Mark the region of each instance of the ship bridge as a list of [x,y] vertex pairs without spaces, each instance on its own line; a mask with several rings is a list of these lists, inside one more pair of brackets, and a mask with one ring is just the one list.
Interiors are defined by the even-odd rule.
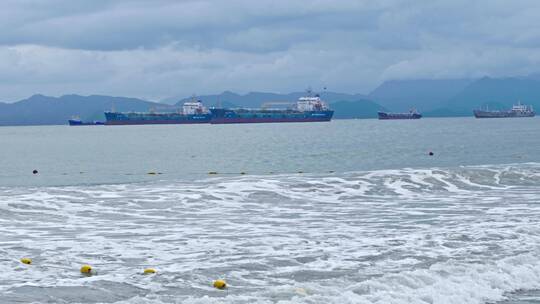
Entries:
[[198,101],[194,101],[186,102],[183,104],[182,111],[183,114],[201,114],[208,113],[208,111],[206,107],[204,107],[201,100],[196,100]]
[[322,101],[318,95],[314,95],[316,96],[310,96],[300,97],[297,102],[296,107],[298,111],[320,111],[327,110],[328,108],[326,104]]

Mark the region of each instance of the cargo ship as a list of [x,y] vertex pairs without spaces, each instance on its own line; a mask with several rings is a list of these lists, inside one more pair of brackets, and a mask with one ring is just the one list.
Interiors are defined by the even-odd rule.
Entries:
[[321,99],[319,95],[311,96],[308,93],[308,96],[300,97],[298,101],[290,107],[278,109],[274,108],[263,107],[258,109],[239,108],[235,109],[231,108],[211,108],[210,111],[212,116],[211,123],[216,124],[249,123],[267,123],[290,122],[321,122],[330,121],[334,113]]
[[378,111],[378,116],[379,120],[387,120],[408,119],[419,119],[423,116],[414,109],[412,110],[411,110],[407,113],[391,113]]
[[114,112],[116,111],[105,112],[106,121],[105,125],[134,125],[157,124],[195,124],[210,123],[211,115],[207,108],[203,106],[202,101],[198,100],[184,103],[181,111],[168,113],[146,112]]
[[535,113],[532,106],[528,105],[523,105],[519,103],[513,106],[510,110],[500,111],[494,110],[496,111],[488,110],[489,109],[481,110],[474,110],[473,113],[476,118],[513,118],[530,117],[534,117]]
[[98,125],[102,125],[106,124],[104,122],[96,121],[92,121],[86,122],[77,117],[74,117],[68,120],[68,124],[71,126],[81,126]]

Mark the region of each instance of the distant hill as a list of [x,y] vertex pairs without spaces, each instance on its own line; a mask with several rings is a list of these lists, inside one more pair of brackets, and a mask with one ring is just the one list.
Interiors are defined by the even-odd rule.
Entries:
[[[367,96],[360,94],[349,94],[333,92],[325,92],[320,95],[335,111],[335,118],[375,118],[377,111],[406,111],[413,107],[426,116],[438,117],[457,116],[471,116],[473,109],[488,106],[492,109],[507,109],[519,101],[540,110],[540,76],[532,75],[527,77],[501,78],[492,78],[486,77],[475,80],[456,79],[452,80],[410,80],[388,81],[384,83]],[[84,120],[104,120],[103,112],[114,107],[118,111],[148,111],[152,109],[159,112],[174,111],[185,102],[192,98],[176,98],[176,106],[133,98],[93,95],[89,96],[69,95],[58,97],[51,97],[38,94],[14,103],[0,103],[0,125],[31,125],[64,124],[73,116],[78,116]],[[254,92],[242,95],[227,91],[220,94],[198,96],[206,106],[243,107],[255,108],[266,102],[281,102],[294,103],[299,97],[304,96],[304,91],[285,94]]]
[[[226,91],[220,94],[196,96],[198,99],[202,100],[205,105],[210,106],[217,106],[221,103],[221,106],[227,106],[224,104],[232,104],[241,107],[255,108],[260,106],[266,102],[296,102],[298,98],[306,95],[306,92],[296,92],[285,94],[258,92],[252,92],[243,95],[234,93],[229,91]],[[367,98],[366,96],[361,94],[351,94],[332,92],[324,92],[320,94],[322,99],[329,103],[340,101],[354,101]],[[177,101],[176,105],[180,105],[187,101],[192,100],[189,97],[187,98],[175,98]],[[168,99],[164,100],[169,102],[173,99]]]
[[456,95],[469,85],[474,80],[464,79],[442,79],[438,80],[398,80],[386,81],[369,94],[368,98],[393,111],[407,111],[414,107],[422,112],[434,110],[445,106],[448,100]]
[[68,119],[74,116],[78,116],[84,120],[104,120],[103,112],[114,107],[117,111],[147,111],[152,108],[159,110],[173,110],[173,107],[157,103],[134,98],[104,96],[98,95],[85,96],[75,95],[66,95],[59,97],[51,97],[38,94],[17,102],[8,104],[4,103],[0,103],[0,125],[36,125],[59,124],[66,124]]
[[334,118],[339,119],[364,118],[377,118],[377,111],[387,111],[387,109],[376,103],[370,100],[362,99],[363,100],[351,101],[341,101],[335,102],[330,104],[330,107],[335,111]]
[[[134,98],[116,97],[96,95],[87,96],[73,95],[66,95],[59,97],[51,97],[38,94],[14,103],[0,103],[0,125],[43,125],[66,124],[68,119],[74,116],[78,116],[83,120],[104,120],[103,112],[113,108],[118,111],[148,111],[152,109],[162,112],[173,111],[179,107]],[[376,112],[384,108],[369,100],[356,97],[361,95],[329,93],[330,100],[326,99],[335,111],[335,118],[371,118],[376,117]],[[219,95],[220,104],[225,107],[258,107],[266,101],[282,101],[293,102],[305,94],[299,92],[290,94],[256,93],[241,95],[230,92],[225,92]],[[202,100],[210,100],[214,99],[214,103],[204,103],[209,106],[217,105],[218,95],[214,95]],[[329,102],[337,98],[345,98],[336,102]],[[183,100],[190,100],[189,97]]]
[[493,78],[485,77],[471,83],[460,92],[446,102],[441,108],[425,113],[428,116],[471,116],[473,110],[479,108],[487,106],[492,109],[507,109],[520,100],[523,104],[533,105],[536,109],[540,109],[540,81],[530,77],[526,78]]

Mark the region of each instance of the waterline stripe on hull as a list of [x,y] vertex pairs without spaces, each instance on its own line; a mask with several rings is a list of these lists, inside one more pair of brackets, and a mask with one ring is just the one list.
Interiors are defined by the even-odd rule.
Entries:
[[246,123],[277,123],[292,122],[290,123],[297,122],[326,122],[332,119],[328,117],[323,118],[306,118],[296,119],[290,118],[292,119],[282,118],[254,118],[256,119],[250,118],[215,118],[211,120],[210,124],[223,124]]
[[211,122],[208,120],[188,120],[184,121],[176,120],[178,121],[170,120],[136,120],[122,121],[118,120],[120,121],[108,121],[104,124],[109,125],[137,125],[158,124],[207,124]]

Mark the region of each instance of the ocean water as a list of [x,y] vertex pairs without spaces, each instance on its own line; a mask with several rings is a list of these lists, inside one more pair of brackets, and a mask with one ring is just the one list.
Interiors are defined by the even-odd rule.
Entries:
[[[0,303],[506,303],[540,303],[540,119],[475,120],[469,117],[412,121],[342,120],[328,123],[205,126],[35,127],[0,127]],[[90,277],[79,274],[78,268],[89,263],[98,273]],[[225,279],[230,287],[218,291],[211,286],[214,279]],[[141,275],[146,266],[157,269],[156,275]],[[33,265],[19,263],[20,257],[32,257]]]

